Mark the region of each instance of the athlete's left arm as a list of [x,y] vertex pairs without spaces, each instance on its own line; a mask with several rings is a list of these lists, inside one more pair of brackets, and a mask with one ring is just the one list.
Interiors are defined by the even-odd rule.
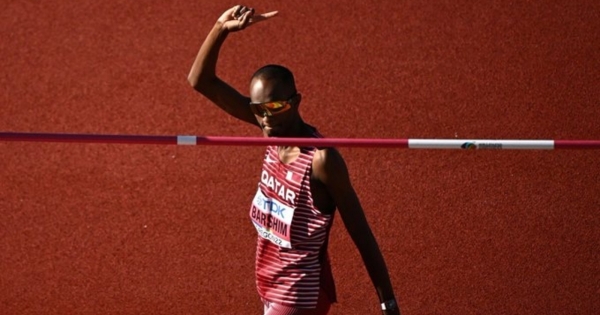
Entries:
[[[351,183],[345,161],[337,150],[332,148],[317,150],[313,164],[313,176],[324,184],[334,201],[347,230],[358,250],[379,297],[381,303],[393,301],[395,304],[395,296],[385,261],[366,218],[358,197]],[[383,311],[383,314],[400,314],[399,307],[395,307],[395,309]]]

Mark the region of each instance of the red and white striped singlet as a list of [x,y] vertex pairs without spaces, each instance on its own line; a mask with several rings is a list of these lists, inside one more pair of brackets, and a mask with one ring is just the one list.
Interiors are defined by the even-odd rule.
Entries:
[[283,305],[298,308],[316,308],[320,286],[326,292],[330,302],[335,302],[335,288],[327,253],[327,246],[333,215],[325,215],[314,207],[310,187],[310,178],[313,156],[316,150],[314,147],[300,148],[301,152],[297,159],[287,165],[279,161],[276,145],[267,147],[257,192],[253,200],[250,212],[250,218],[258,233],[256,260],[256,280],[258,293],[264,300]]

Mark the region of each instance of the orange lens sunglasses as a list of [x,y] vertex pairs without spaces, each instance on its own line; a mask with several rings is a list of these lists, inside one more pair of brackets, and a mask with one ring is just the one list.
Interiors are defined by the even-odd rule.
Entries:
[[291,96],[287,101],[279,101],[259,103],[250,102],[249,104],[252,111],[255,115],[264,117],[268,116],[272,116],[280,114],[290,109],[291,107],[291,99],[295,96]]

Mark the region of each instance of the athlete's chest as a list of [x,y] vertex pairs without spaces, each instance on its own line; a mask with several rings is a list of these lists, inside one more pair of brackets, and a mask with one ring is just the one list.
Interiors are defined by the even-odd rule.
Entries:
[[259,187],[263,192],[267,196],[278,199],[282,202],[286,203],[291,206],[295,206],[297,202],[297,197],[302,189],[303,175],[296,173],[292,170],[278,166],[263,167],[261,173]]
[[313,176],[312,168],[315,151],[292,150],[281,151],[274,147],[270,147],[266,152],[260,178],[260,182],[267,193],[274,193],[283,201],[293,206],[298,202],[306,202],[307,198],[301,198],[297,201],[300,191],[304,197],[310,196],[311,206],[323,214],[332,214],[335,210],[336,206],[326,186],[320,181]]

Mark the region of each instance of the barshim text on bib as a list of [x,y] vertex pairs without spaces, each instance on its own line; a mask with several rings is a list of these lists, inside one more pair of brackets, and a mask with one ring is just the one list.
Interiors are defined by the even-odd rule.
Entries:
[[275,199],[265,196],[259,187],[253,200],[250,212],[250,216],[259,236],[269,240],[280,247],[287,248],[291,248],[291,224],[295,208],[286,205]]

